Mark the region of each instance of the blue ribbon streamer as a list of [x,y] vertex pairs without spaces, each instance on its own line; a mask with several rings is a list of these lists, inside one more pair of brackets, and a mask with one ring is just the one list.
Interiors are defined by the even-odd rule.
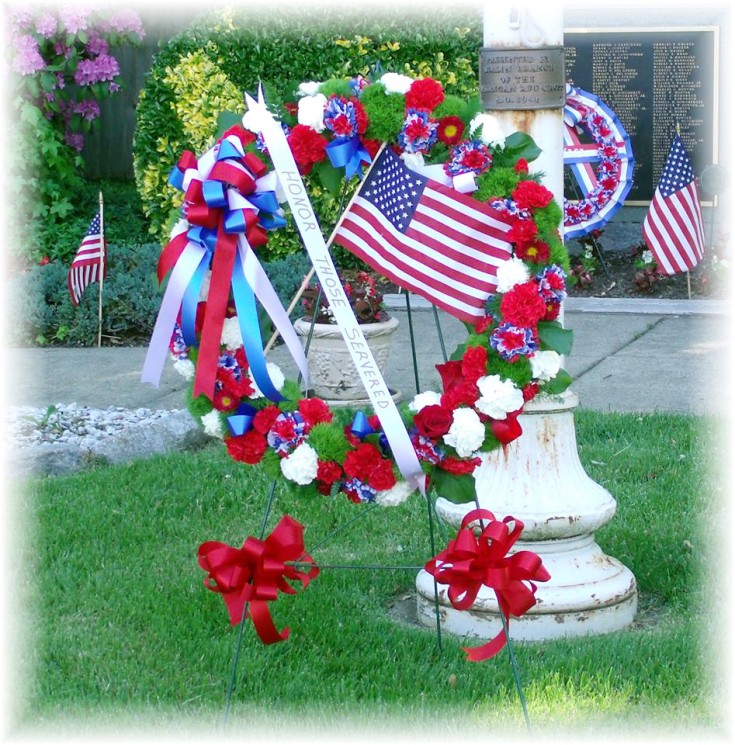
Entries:
[[269,399],[275,402],[280,401],[284,398],[273,384],[268,373],[263,349],[263,345],[254,293],[246,279],[239,252],[235,255],[235,264],[232,277],[232,283],[233,295],[245,351],[251,372],[256,383],[261,392]]

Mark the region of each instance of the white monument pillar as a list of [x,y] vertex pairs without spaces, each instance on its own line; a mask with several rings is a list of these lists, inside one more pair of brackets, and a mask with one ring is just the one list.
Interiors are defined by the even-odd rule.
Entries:
[[[484,455],[482,465],[475,471],[476,491],[480,507],[491,510],[499,520],[509,514],[525,522],[525,530],[513,550],[530,550],[540,555],[552,579],[537,586],[536,603],[521,619],[513,619],[509,630],[514,640],[538,640],[612,632],[632,624],[637,607],[637,590],[634,575],[617,560],[605,555],[595,540],[594,532],[611,520],[617,510],[614,497],[585,473],[578,456],[573,414],[579,400],[572,391],[556,396],[538,396],[528,404],[519,419],[524,434],[508,446],[506,454],[500,449]],[[531,167],[545,173],[544,183],[553,193],[559,204],[563,204],[563,56],[563,11],[553,3],[528,7],[486,4],[482,64],[489,59],[487,71],[481,70],[481,91],[488,110],[502,122],[506,134],[516,131],[528,132],[544,152]],[[440,623],[446,632],[490,639],[502,628],[495,592],[484,587],[470,611],[456,611],[448,601],[446,586],[439,585]],[[433,577],[422,570],[416,579],[419,622],[430,627],[436,624]],[[475,503],[456,505],[439,497],[436,511],[454,529]],[[545,72],[561,63],[561,75],[555,83]],[[552,91],[561,84],[561,98],[555,103]],[[497,95],[495,108],[487,99]]]

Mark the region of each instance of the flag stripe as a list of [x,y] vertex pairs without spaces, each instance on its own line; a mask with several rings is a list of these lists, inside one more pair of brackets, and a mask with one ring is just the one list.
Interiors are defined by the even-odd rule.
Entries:
[[496,288],[496,268],[511,256],[511,247],[507,239],[511,221],[504,214],[470,197],[408,169],[390,150],[385,150],[379,157],[336,231],[335,242],[352,252],[376,270],[402,287],[414,291],[461,320],[473,322],[482,317],[487,296]]
[[350,240],[355,234],[371,243],[376,251],[386,262],[401,261],[418,276],[432,277],[448,280],[455,280],[456,292],[475,296],[483,299],[487,297],[489,284],[495,287],[495,269],[500,259],[481,261],[474,260],[463,262],[461,253],[453,251],[440,242],[428,239],[426,235],[401,234],[380,214],[358,203],[358,198],[348,219],[344,221],[340,233]]
[[705,236],[698,186],[688,156],[678,134],[674,140],[652,201],[642,227],[643,237],[661,270],[668,275],[693,269],[704,256]]
[[87,233],[82,240],[71,263],[67,278],[72,304],[76,307],[81,300],[81,296],[88,285],[100,279],[100,263],[103,268],[103,277],[106,270],[106,244],[101,233],[101,223],[100,216],[98,212],[91,222]]

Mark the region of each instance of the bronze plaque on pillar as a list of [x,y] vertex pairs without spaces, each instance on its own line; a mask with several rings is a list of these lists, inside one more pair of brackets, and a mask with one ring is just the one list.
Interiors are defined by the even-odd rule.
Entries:
[[565,101],[565,82],[564,49],[560,46],[537,48],[481,48],[480,53],[480,86],[481,98],[484,108],[492,110],[529,110],[563,108]]

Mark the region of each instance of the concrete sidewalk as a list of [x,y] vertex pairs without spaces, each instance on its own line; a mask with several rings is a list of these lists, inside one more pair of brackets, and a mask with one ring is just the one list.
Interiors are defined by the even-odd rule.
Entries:
[[[730,307],[724,302],[693,300],[688,301],[587,299],[570,298],[565,304],[564,325],[574,331],[574,349],[564,362],[574,381],[571,389],[580,397],[580,408],[608,411],[662,411],[699,414],[727,412],[732,402],[732,393],[725,376],[731,333],[729,322]],[[158,389],[139,382],[146,348],[38,348],[3,350],[8,384],[7,404],[42,407],[63,402],[98,408],[117,406],[128,408],[183,409],[185,382],[168,363]],[[415,340],[419,390],[438,389],[439,378],[434,366],[443,359],[434,313],[422,298],[412,297],[412,322]],[[403,296],[389,296],[386,301],[400,322],[386,377],[388,384],[409,400],[417,389],[411,350],[408,317]],[[443,312],[437,314],[446,351],[450,354],[466,334],[463,325]],[[273,350],[268,358],[282,366],[287,377],[295,377],[295,367],[282,346]]]

